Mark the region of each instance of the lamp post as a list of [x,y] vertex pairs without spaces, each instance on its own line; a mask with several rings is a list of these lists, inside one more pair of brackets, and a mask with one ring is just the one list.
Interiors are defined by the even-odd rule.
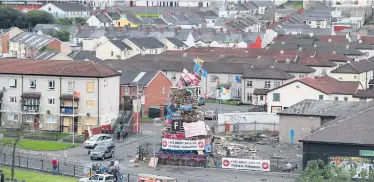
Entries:
[[75,133],[75,126],[74,117],[75,119],[74,115],[75,116],[74,112],[74,108],[75,94],[75,90],[73,89],[72,104],[72,126],[73,124],[72,129],[73,134],[72,141],[73,146],[74,148],[74,143],[75,143],[74,139]]

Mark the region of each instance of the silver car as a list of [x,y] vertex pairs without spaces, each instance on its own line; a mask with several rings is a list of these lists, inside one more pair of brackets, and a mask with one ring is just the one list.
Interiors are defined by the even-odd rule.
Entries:
[[209,111],[205,111],[204,114],[204,119],[216,120],[218,117],[218,113],[217,112],[212,110],[207,110]]
[[89,139],[84,142],[84,147],[87,148],[94,148],[98,145],[104,144],[108,144],[112,143],[112,136],[108,134],[97,134],[99,135],[94,135],[89,138]]
[[96,146],[92,152],[90,152],[90,156],[91,160],[95,159],[99,159],[104,160],[107,158],[114,158],[115,146],[112,142],[111,144],[104,144]]

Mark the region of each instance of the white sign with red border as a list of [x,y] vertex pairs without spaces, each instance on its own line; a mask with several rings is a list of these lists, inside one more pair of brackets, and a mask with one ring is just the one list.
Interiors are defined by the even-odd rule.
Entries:
[[203,140],[176,140],[163,138],[162,143],[162,149],[181,150],[204,150],[205,145],[205,141]]
[[245,159],[227,158],[222,158],[222,168],[244,169],[248,170],[259,171],[270,171],[270,161],[268,160],[255,160]]

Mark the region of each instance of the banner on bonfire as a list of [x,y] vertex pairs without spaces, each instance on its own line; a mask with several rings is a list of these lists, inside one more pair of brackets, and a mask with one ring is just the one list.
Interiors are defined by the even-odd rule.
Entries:
[[185,133],[186,138],[192,137],[194,136],[207,135],[207,131],[206,129],[205,122],[203,121],[197,121],[199,122],[189,123],[183,123],[183,125]]
[[162,143],[162,149],[179,150],[204,150],[205,144],[205,140],[176,140],[163,138]]

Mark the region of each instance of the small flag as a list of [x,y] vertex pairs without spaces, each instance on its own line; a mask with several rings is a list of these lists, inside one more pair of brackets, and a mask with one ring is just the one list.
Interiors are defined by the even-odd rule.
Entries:
[[201,66],[205,61],[199,58],[198,59],[197,57],[196,62],[200,63]]
[[238,76],[236,76],[235,79],[236,83],[241,83],[241,78]]
[[207,77],[208,73],[207,71],[203,70],[202,75],[203,77]]
[[195,73],[200,73],[202,68],[201,69],[201,65],[197,63],[195,63],[194,70]]

